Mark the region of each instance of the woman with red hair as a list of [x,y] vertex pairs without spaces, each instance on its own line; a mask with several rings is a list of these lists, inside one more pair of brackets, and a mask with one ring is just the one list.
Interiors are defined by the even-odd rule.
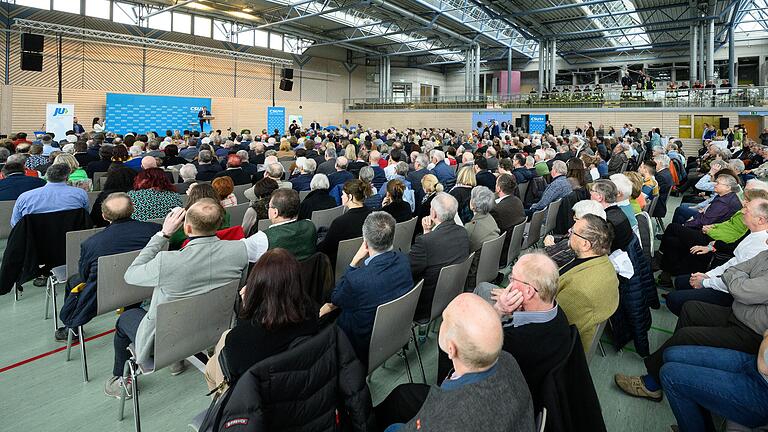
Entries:
[[149,168],[140,172],[135,178],[133,188],[128,194],[132,201],[135,209],[132,218],[135,220],[144,221],[155,219],[164,218],[173,208],[182,206],[180,195],[176,193],[174,186],[170,183],[162,169],[158,168]]
[[238,185],[251,184],[251,176],[244,172],[242,168],[241,169],[242,159],[236,154],[231,154],[227,156],[227,166],[226,170],[221,171],[215,175],[215,178],[222,177],[230,177],[232,180],[234,185]]

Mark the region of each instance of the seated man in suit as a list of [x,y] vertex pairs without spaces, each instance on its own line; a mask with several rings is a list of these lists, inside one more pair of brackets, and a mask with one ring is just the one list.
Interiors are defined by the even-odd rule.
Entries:
[[[131,357],[127,347],[134,341],[138,363],[145,363],[150,360],[154,352],[155,322],[158,305],[172,301],[203,294],[240,278],[248,263],[248,254],[244,243],[237,241],[221,241],[215,234],[224,217],[224,210],[218,201],[205,197],[186,210],[177,207],[166,217],[161,230],[153,237],[126,271],[124,278],[127,283],[140,286],[154,287],[152,300],[148,311],[142,308],[131,309],[124,312],[117,321],[114,341],[115,355],[112,376],[106,381],[105,392],[107,396],[119,398],[121,394],[121,382],[130,392],[131,384],[128,377],[123,377],[124,364]],[[185,233],[191,240],[183,249],[176,251],[163,251],[170,238],[182,225]],[[177,368],[178,374],[184,368]]]
[[468,258],[470,246],[468,233],[462,225],[457,225],[454,220],[458,209],[458,203],[454,197],[445,192],[440,192],[431,200],[430,215],[422,219],[423,235],[417,236],[409,254],[413,280],[425,279],[415,315],[415,319],[429,318],[433,298],[440,271],[443,267],[463,262]]
[[[99,257],[138,250],[146,246],[152,236],[160,231],[161,226],[157,224],[138,221],[130,219],[135,207],[126,193],[117,192],[109,195],[102,201],[101,210],[103,217],[109,224],[104,230],[94,235],[83,242],[80,247],[79,274],[68,282],[68,287],[65,291],[65,299],[61,311],[60,317],[65,326],[58,329],[55,333],[55,341],[67,342],[67,329],[75,330],[90,321],[96,315],[97,301],[96,295],[97,283],[98,261]],[[76,287],[80,282],[86,285],[78,290],[76,295],[71,295],[69,287]]]
[[278,188],[272,192],[267,209],[268,215],[272,225],[264,231],[259,231],[242,241],[246,243],[248,252],[249,262],[256,262],[261,255],[268,249],[283,248],[289,251],[300,261],[310,257],[316,252],[317,234],[315,226],[309,219],[298,220],[298,215],[300,204],[299,193],[292,189]]
[[337,308],[341,308],[341,313],[336,323],[347,335],[360,361],[367,366],[371,333],[373,328],[377,307],[401,296],[409,291],[415,286],[410,273],[410,266],[407,256],[392,249],[396,222],[394,218],[386,212],[378,211],[367,215],[362,228],[363,242],[346,271],[331,294],[331,303],[327,303],[320,311],[321,316]]
[[309,191],[311,188],[311,181],[317,166],[315,160],[307,158],[299,165],[300,173],[299,175],[290,179],[293,189],[298,192],[303,191]]
[[618,190],[615,184],[609,180],[602,179],[594,182],[591,189],[590,194],[591,199],[601,204],[605,211],[607,220],[613,228],[613,237],[608,254],[619,249],[627,252],[628,246],[634,237],[631,225],[625,213],[617,206]]
[[445,190],[449,190],[456,184],[456,173],[445,161],[445,153],[440,150],[433,150],[431,153],[431,162],[433,165],[432,172],[438,179],[440,183],[444,186]]
[[517,187],[514,177],[510,174],[502,174],[496,179],[495,190],[497,196],[496,205],[490,213],[495,220],[499,228],[501,233],[507,233],[504,243],[501,258],[501,262],[506,264],[507,253],[511,238],[511,230],[517,225],[525,221],[526,218],[523,203],[515,194]]
[[509,353],[502,351],[504,337],[498,315],[490,305],[479,296],[469,293],[462,293],[445,308],[439,334],[439,348],[449,356],[453,365],[453,371],[438,387],[424,384],[402,384],[395,388],[375,409],[380,428],[388,427],[385,432],[399,432],[424,430],[437,431],[534,431],[531,396],[517,362]]
[[422,202],[425,194],[421,182],[424,176],[430,173],[428,169],[429,159],[424,153],[417,155],[413,164],[414,170],[407,175],[407,178],[413,188],[415,196],[415,202],[418,204]]
[[486,186],[489,190],[493,190],[495,188],[496,178],[494,174],[489,170],[488,165],[488,159],[481,157],[475,160],[474,168],[477,184],[479,186]]
[[0,182],[0,201],[14,201],[24,192],[44,186],[47,182],[41,178],[26,176],[24,164],[16,161],[7,161],[2,169],[3,178]]
[[196,180],[203,181],[212,181],[216,174],[223,170],[222,166],[216,161],[214,161],[214,156],[210,150],[201,150],[198,155],[197,172]]
[[557,299],[560,306],[568,318],[569,323],[575,325],[579,331],[585,352],[588,351],[598,325],[609,318],[617,310],[619,303],[618,278],[612,264],[607,255],[610,251],[612,237],[610,224],[598,216],[587,214],[576,221],[571,231],[570,245],[576,254],[576,258],[560,268],[560,275]]
[[330,184],[328,189],[331,190],[336,186],[343,183],[356,177],[353,174],[347,170],[349,162],[347,158],[343,156],[339,156],[336,160],[335,165],[336,171],[328,175],[328,179]]
[[568,319],[563,311],[554,300],[558,289],[558,267],[547,255],[540,253],[530,253],[524,255],[515,263],[509,276],[509,285],[505,288],[499,288],[493,284],[485,282],[476,287],[475,293],[491,302],[501,318],[504,334],[503,350],[513,355],[519,364],[532,395],[535,410],[539,411],[542,403],[540,397],[542,383],[547,374],[567,356],[571,338]]

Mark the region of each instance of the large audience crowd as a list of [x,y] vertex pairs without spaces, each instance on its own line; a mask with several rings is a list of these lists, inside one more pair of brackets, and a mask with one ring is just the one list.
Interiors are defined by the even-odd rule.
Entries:
[[[153,356],[157,308],[160,304],[205,293],[248,274],[237,301],[235,323],[210,353],[205,375],[211,393],[228,399],[219,409],[270,424],[269,412],[288,404],[293,416],[279,419],[283,427],[313,424],[326,431],[342,423],[354,430],[533,430],[535,416],[563,392],[551,380],[563,378],[574,416],[555,411],[549,421],[569,421],[571,430],[605,430],[586,361],[603,328],[616,350],[631,342],[647,366],[644,376],[615,375],[615,384],[626,394],[658,402],[667,399],[678,422],[673,431],[714,431],[713,415],[753,429],[768,423],[768,132],[752,139],[740,128],[718,131],[707,125],[699,152],[685,155],[681,141],[627,125],[617,129],[588,124],[556,133],[550,123],[543,134],[526,134],[495,123],[467,133],[448,129],[305,129],[293,122],[286,134],[172,131],[114,134],[94,118],[94,132],[29,137],[22,132],[0,142],[0,201],[15,201],[10,224],[21,233],[47,224],[107,227],[82,243],[78,274],[68,279],[56,340],[64,341],[96,315],[97,258],[141,249],[124,276],[128,284],[155,288],[150,302],[126,306],[116,323],[114,368],[104,390],[109,397],[129,397],[134,384],[123,372],[133,343],[137,362],[146,363]],[[377,306],[402,297],[423,281],[413,322],[429,323],[441,268],[464,262],[475,253],[464,289],[443,311],[438,333],[438,383],[402,384],[374,409],[365,379]],[[531,250],[508,262],[514,228],[551,209],[557,224],[541,239],[524,237]],[[499,266],[512,265],[507,278],[477,283],[478,260],[485,242],[506,235]],[[651,309],[660,308],[662,303],[680,319],[671,337],[654,351],[650,345]],[[362,237],[362,244],[340,277],[332,282],[340,242]],[[417,218],[410,251],[393,248],[396,225]],[[249,209],[241,226],[232,222],[227,209],[238,204],[235,187],[245,185]],[[313,212],[340,207],[345,211],[325,228],[310,222]],[[272,374],[277,358],[305,366],[310,375]],[[9,277],[4,256],[0,292],[7,293],[19,276]],[[311,378],[330,371],[337,375],[329,386],[316,386]],[[5,255],[25,247],[12,232]],[[421,325],[413,343],[423,344],[429,329]],[[34,283],[44,285],[48,269],[43,267]],[[173,375],[185,371],[184,362],[171,365]],[[642,236],[658,223],[657,239]],[[669,196],[680,196],[683,202],[675,209]],[[569,363],[567,380],[562,377],[563,362]],[[666,212],[673,212],[672,222],[664,227]],[[92,205],[87,192],[100,191]],[[257,394],[273,386],[279,393]],[[653,240],[661,240],[657,253],[652,250]]]

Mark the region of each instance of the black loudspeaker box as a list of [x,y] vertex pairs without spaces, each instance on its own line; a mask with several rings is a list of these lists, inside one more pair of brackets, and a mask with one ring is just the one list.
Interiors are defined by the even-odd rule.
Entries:
[[26,33],[21,33],[21,47],[22,51],[39,52],[43,52],[44,41],[44,37],[41,35]]
[[721,117],[719,120],[719,129],[721,130],[725,130],[729,128],[729,118],[727,117]]
[[21,54],[21,70],[28,71],[43,71],[43,57],[41,53],[23,52]]
[[281,71],[281,78],[290,80],[293,79],[293,69],[291,68],[283,68]]
[[287,91],[292,91],[293,83],[293,81],[286,79],[281,79],[280,84],[279,86],[280,90]]

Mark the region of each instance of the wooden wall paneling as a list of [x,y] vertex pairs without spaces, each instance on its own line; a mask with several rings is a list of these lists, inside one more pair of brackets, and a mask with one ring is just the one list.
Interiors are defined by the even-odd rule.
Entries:
[[235,119],[234,114],[236,110],[236,104],[234,98],[222,97],[211,97],[211,105],[210,109],[212,114],[215,118],[211,123],[214,130],[219,129],[224,133],[229,128],[234,128],[234,121]]
[[237,80],[236,82],[238,98],[249,98],[256,99],[271,100],[272,72],[271,66],[267,64],[260,64],[244,61],[237,61]]
[[57,92],[56,88],[48,87],[39,87],[13,86],[12,116],[11,119],[13,132],[26,131],[24,132],[31,133],[40,129],[45,121],[46,104],[57,101]]
[[[301,101],[318,102],[324,102],[328,101],[328,85],[327,66],[327,60],[319,58],[312,58],[304,67],[301,80],[302,89],[301,96]],[[294,73],[298,72],[295,68]]]
[[21,47],[19,34],[10,34],[10,68],[9,72],[11,85],[16,85],[32,87],[57,87],[57,55],[55,38],[46,37],[44,42],[43,61],[43,69],[41,72],[33,71],[21,71]]
[[[83,61],[84,55],[84,42],[68,40],[62,40],[62,82],[64,88],[71,88],[82,89],[84,86],[84,65]],[[46,38],[46,43],[58,44],[57,38]],[[54,68],[58,67],[54,61]]]
[[244,98],[237,98],[232,101],[236,107],[233,114],[233,121],[232,130],[239,133],[243,129],[249,129],[254,133],[260,133],[262,129],[266,127],[267,120],[267,107],[271,106],[271,102],[264,98],[260,99]]
[[194,60],[193,56],[180,53],[176,53],[156,50],[147,50],[146,59],[145,93],[149,94],[172,95],[192,95],[194,90]]
[[194,96],[218,97],[220,98],[227,97],[234,97],[234,60],[226,60],[200,56],[194,56]]
[[13,87],[0,83],[0,134],[10,135],[12,132],[12,115]]
[[110,92],[142,93],[142,74],[143,52],[141,48],[110,45],[95,43],[84,43],[83,87],[87,89],[99,90]]
[[86,131],[91,131],[92,119],[98,117],[104,121],[106,106],[106,92],[98,90],[70,89],[63,89],[63,97],[64,103],[71,103],[75,105],[75,114],[78,118],[79,122],[83,125]]

